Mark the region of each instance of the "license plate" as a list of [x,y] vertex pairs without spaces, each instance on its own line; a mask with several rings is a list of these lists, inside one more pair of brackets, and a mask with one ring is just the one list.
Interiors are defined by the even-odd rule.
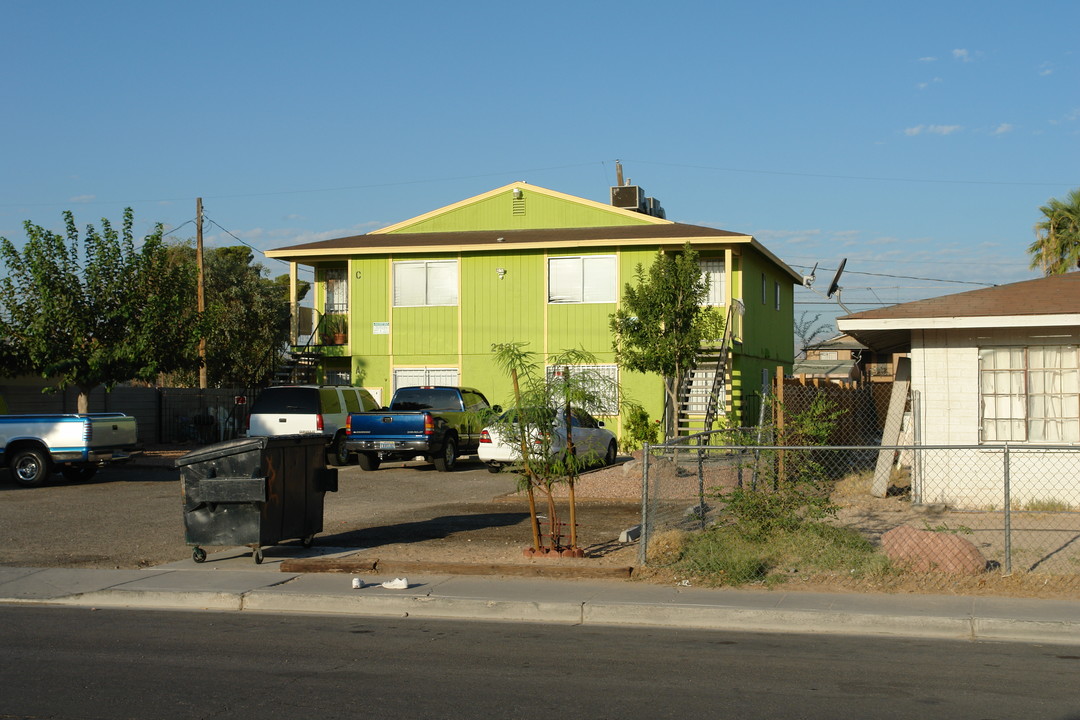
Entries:
[[395,449],[395,442],[391,441],[378,441],[378,448],[385,450],[391,450]]

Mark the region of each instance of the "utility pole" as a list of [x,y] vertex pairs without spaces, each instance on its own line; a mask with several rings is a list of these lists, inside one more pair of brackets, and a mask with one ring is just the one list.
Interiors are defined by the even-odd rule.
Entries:
[[[197,200],[197,215],[196,222],[197,236],[196,253],[197,275],[197,310],[200,320],[205,310],[204,279],[203,238],[203,209],[201,196]],[[207,389],[208,383],[206,361],[206,338],[200,337],[198,353],[199,357],[199,389]]]

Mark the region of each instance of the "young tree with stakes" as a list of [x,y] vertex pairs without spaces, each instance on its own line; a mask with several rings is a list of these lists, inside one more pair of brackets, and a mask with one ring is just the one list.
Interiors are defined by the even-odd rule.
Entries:
[[[582,554],[577,542],[575,486],[580,470],[600,459],[581,455],[575,451],[570,417],[571,407],[595,414],[618,413],[611,405],[619,395],[617,386],[611,378],[583,367],[597,364],[595,357],[584,350],[569,350],[549,357],[544,365],[535,354],[525,349],[527,343],[499,343],[492,346],[495,362],[512,380],[513,396],[508,404],[509,410],[490,424],[503,439],[519,451],[519,461],[514,467],[519,474],[521,487],[527,492],[531,519],[532,549],[535,553],[565,551],[578,556]],[[569,545],[564,547],[554,496],[555,486],[565,484],[568,490],[569,526]],[[536,491],[543,493],[547,507],[549,545],[545,546],[542,540],[536,502]],[[554,453],[552,428],[561,418],[566,430],[566,451]]]

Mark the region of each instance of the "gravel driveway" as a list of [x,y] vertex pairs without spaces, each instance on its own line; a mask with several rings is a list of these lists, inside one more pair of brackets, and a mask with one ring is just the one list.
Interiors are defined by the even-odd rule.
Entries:
[[[339,468],[339,492],[326,494],[323,532],[316,537],[316,546],[369,549],[381,558],[466,562],[526,562],[521,551],[531,543],[527,501],[516,493],[516,476],[491,473],[477,461],[460,461],[458,472],[439,473],[425,463],[394,463],[368,474],[353,466]],[[15,484],[5,469],[0,475],[0,565],[40,567],[129,568],[152,566],[191,557],[191,548],[185,543],[179,472],[166,467],[168,459],[148,466],[149,457],[139,464],[104,469],[88,482],[70,483],[57,476],[43,488],[24,488]],[[600,502],[583,499],[578,504],[579,545],[603,563],[633,564],[636,548],[617,544],[619,533],[639,521],[640,508],[634,502]]]

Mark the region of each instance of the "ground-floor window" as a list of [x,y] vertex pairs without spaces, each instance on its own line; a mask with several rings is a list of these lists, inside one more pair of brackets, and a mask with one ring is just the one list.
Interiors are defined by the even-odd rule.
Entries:
[[980,369],[981,436],[984,442],[1021,441],[1054,443],[1061,442],[1080,442],[1080,368],[1077,346],[1056,346],[1005,347],[983,348],[979,350]]
[[459,386],[459,370],[455,368],[435,368],[423,367],[421,368],[398,368],[393,370],[393,391],[400,387],[415,386]]

